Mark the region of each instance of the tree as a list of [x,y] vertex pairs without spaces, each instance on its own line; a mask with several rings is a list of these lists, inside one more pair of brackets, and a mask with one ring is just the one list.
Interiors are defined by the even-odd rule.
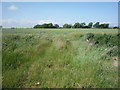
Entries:
[[47,28],[53,28],[54,27],[52,23],[49,23]]
[[99,27],[102,28],[109,28],[109,24],[100,24]]
[[33,27],[34,28],[39,28],[39,25],[38,24]]
[[109,24],[104,24],[104,28],[109,28]]
[[47,23],[40,25],[38,24],[33,27],[34,28],[55,28],[52,23],[46,24]]
[[104,28],[104,24],[100,24],[99,26],[100,28]]
[[114,26],[113,29],[118,29],[120,27]]
[[70,24],[69,23],[68,28],[72,28],[72,25]]
[[42,27],[44,28],[48,28],[49,26],[49,24],[43,24]]
[[80,23],[80,28],[82,28],[87,24],[83,22],[84,23]]
[[65,24],[64,23],[63,28],[71,28],[73,26],[70,24]]
[[92,26],[95,28],[99,28],[99,22],[97,22]]
[[15,29],[15,27],[11,27],[11,29]]
[[89,26],[85,26],[82,28],[91,28]]
[[56,28],[59,28],[59,25],[58,24],[54,24],[55,29]]
[[92,28],[93,24],[93,22],[90,22],[88,25],[88,27]]
[[73,28],[80,28],[80,23],[75,23],[73,26]]
[[63,27],[64,28],[68,28],[68,24],[64,24]]

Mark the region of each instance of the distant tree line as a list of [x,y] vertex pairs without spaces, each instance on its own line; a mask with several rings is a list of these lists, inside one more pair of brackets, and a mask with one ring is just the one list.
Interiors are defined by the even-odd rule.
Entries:
[[58,24],[54,24],[54,25],[51,23],[47,24],[38,25],[40,24],[38,24],[33,27],[34,28],[59,28],[59,25]]
[[84,22],[80,23],[78,22],[72,25],[73,24],[64,24],[63,27],[59,27],[59,25],[58,24],[54,24],[54,26],[52,23],[44,24],[39,25],[39,24],[36,25],[32,28],[109,28],[109,24],[106,23],[100,24],[100,22],[96,22],[94,25],[93,22],[91,22],[87,24]]
[[109,28],[109,24],[104,24],[106,23],[103,24],[98,23],[100,22],[96,22],[94,25],[93,22],[88,23],[88,24],[87,26],[85,22],[81,23],[77,23],[79,22],[75,23],[74,25],[69,24],[65,24],[64,23],[63,28]]

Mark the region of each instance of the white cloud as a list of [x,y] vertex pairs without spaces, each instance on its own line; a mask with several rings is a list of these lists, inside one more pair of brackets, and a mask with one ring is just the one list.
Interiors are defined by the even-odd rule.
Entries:
[[37,22],[39,23],[37,24],[41,24],[48,23],[46,24],[51,23],[55,24],[55,22],[51,20],[41,20]]
[[13,11],[18,10],[18,7],[17,7],[13,5],[12,4],[9,8],[8,6],[8,10],[12,10]]

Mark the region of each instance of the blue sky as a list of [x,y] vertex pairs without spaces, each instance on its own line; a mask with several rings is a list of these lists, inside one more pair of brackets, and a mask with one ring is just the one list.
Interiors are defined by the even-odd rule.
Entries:
[[91,22],[95,22],[93,23],[100,21],[98,22],[105,23],[110,23],[110,26],[114,26],[118,25],[118,2],[3,2],[2,5],[2,23],[3,27],[32,27],[36,24],[40,24],[47,23],[51,22],[55,24],[56,23],[60,25],[61,26],[66,23],[71,24],[73,24],[77,22],[84,22],[88,23]]

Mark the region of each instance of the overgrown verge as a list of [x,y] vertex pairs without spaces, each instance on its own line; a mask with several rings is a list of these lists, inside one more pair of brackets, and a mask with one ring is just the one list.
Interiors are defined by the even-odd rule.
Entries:
[[104,47],[102,46],[106,47],[105,52],[103,55],[104,58],[109,57],[107,58],[111,57],[115,57],[116,56],[117,57],[119,52],[118,47],[119,45],[120,47],[120,44],[118,40],[119,40],[119,36],[120,34],[112,34],[114,35],[108,34],[98,34],[88,33],[84,35],[84,37],[86,41],[89,45],[101,47],[101,46]]

